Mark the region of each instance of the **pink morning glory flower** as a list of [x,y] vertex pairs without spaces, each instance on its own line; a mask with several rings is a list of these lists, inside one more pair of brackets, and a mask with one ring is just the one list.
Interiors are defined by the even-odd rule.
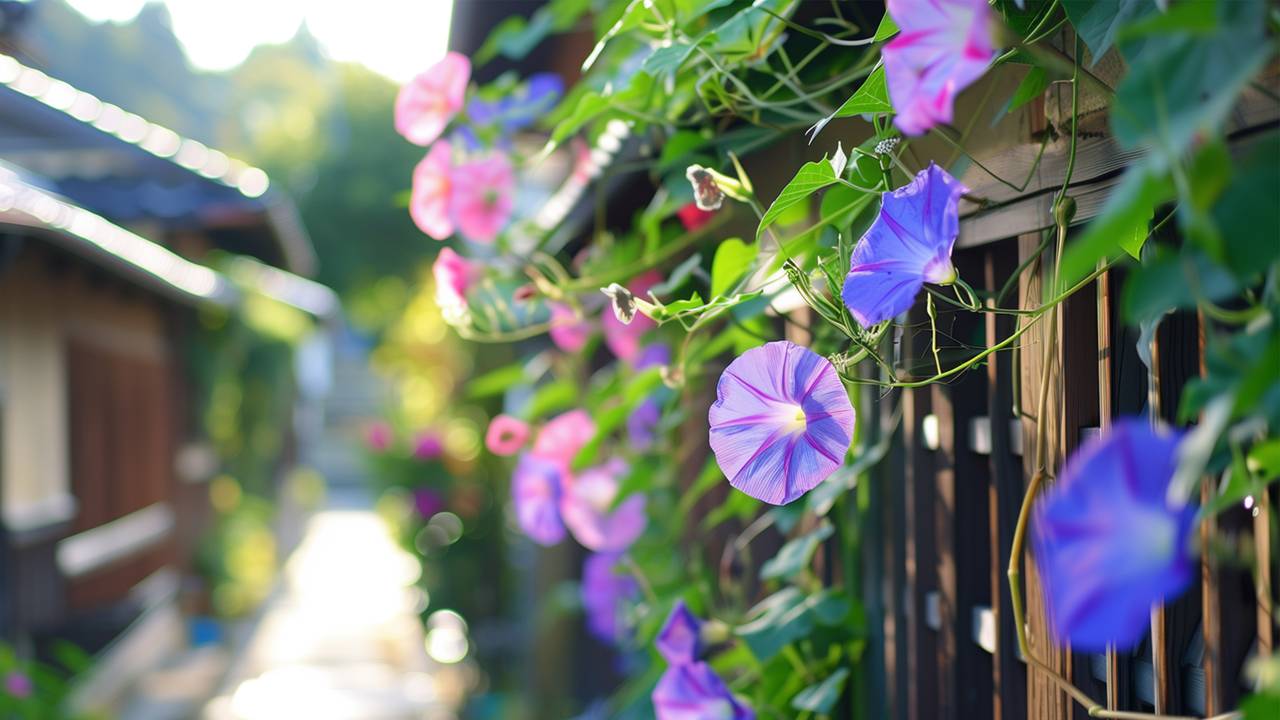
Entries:
[[531,453],[526,453],[520,456],[512,478],[512,498],[518,525],[529,538],[544,546],[554,545],[564,539],[566,533],[559,511],[563,471],[562,467],[556,462]]
[[786,341],[775,341],[744,352],[723,371],[717,386],[717,398],[709,410],[710,444],[720,468],[734,487],[759,500],[776,505],[788,504],[822,482],[841,465],[852,441],[855,414],[846,391],[831,362],[807,349]]
[[581,317],[568,305],[556,302],[548,302],[550,313],[550,324],[549,333],[552,340],[559,349],[567,353],[575,354],[581,351],[591,336],[592,330],[591,324]]
[[620,555],[616,553],[593,553],[585,559],[582,572],[581,595],[589,630],[600,640],[611,643],[620,641],[623,637],[622,613],[624,604],[638,593],[639,587],[634,578],[620,571]]
[[5,689],[5,693],[11,697],[19,699],[25,699],[31,696],[34,689],[33,684],[29,676],[24,673],[15,670],[10,672],[6,675],[4,683]]
[[533,454],[559,464],[567,472],[576,454],[596,435],[596,425],[586,411],[578,409],[562,413],[545,424],[536,438],[533,449]]
[[738,700],[715,672],[705,662],[671,665],[659,680],[651,695],[654,708],[656,720],[754,720],[755,714],[751,708]]
[[395,126],[397,131],[409,141],[420,146],[427,146],[436,140],[449,122],[463,106],[466,88],[470,78],[471,64],[466,56],[456,52],[449,52],[437,63],[405,84],[400,90],[395,103]]
[[385,452],[390,448],[394,438],[394,434],[390,425],[382,421],[376,421],[371,423],[366,427],[365,434],[366,447],[375,452]]
[[520,451],[528,440],[530,433],[529,425],[518,418],[505,414],[499,414],[492,419],[486,432],[485,439],[486,448],[495,455],[504,456],[514,455]]
[[701,651],[700,635],[702,623],[689,609],[682,599],[677,601],[655,640],[655,647],[670,665],[681,665],[695,663]]
[[993,34],[994,20],[987,0],[887,0],[887,10],[902,32],[882,49],[888,94],[895,111],[895,124],[906,135],[920,135],[937,124],[951,123],[955,96],[985,73],[995,54]]
[[[614,355],[629,363],[635,360],[641,351],[644,336],[657,325],[652,320],[637,312],[630,323],[624,324],[609,307],[602,312],[602,320],[605,342]],[[651,288],[661,282],[662,276],[656,271],[649,271],[627,282],[627,288],[633,295],[642,299],[647,298]]]
[[627,497],[614,507],[621,485],[621,478],[629,471],[626,463],[615,459],[603,465],[586,470],[566,480],[560,503],[561,515],[564,523],[577,541],[589,550],[615,552],[626,550],[643,532],[647,524],[644,495],[637,493]]
[[1103,436],[1089,440],[1068,460],[1058,479],[1039,502],[1032,529],[1037,568],[1044,584],[1047,606],[1057,635],[1078,650],[1101,653],[1109,643],[1123,650],[1136,645],[1149,628],[1150,607],[1180,594],[1194,578],[1195,568],[1191,555],[1191,541],[1196,522],[1196,509],[1184,503],[1170,503],[1166,493],[1175,471],[1180,435],[1153,430],[1143,419],[1120,420]]
[[432,460],[440,457],[443,452],[443,444],[440,435],[434,431],[427,430],[418,433],[415,438],[412,453],[413,457],[418,460]]
[[414,169],[409,209],[412,220],[421,231],[436,240],[444,240],[452,235],[455,228],[449,212],[452,187],[452,149],[448,141],[441,141],[433,146]]
[[868,327],[908,311],[925,282],[947,285],[955,280],[956,272],[951,262],[951,253],[959,229],[958,200],[968,189],[944,170],[931,163],[927,169],[920,171],[909,185],[883,193],[879,215],[854,248],[842,295],[843,301],[858,322]]
[[467,292],[479,276],[479,270],[469,261],[447,246],[440,250],[433,264],[432,271],[435,284],[435,292],[437,303],[441,308],[467,308]]
[[466,161],[456,166],[451,175],[452,191],[449,202],[449,215],[458,232],[469,241],[482,244],[491,244],[509,222],[514,204],[515,176],[510,160],[504,154],[494,153],[482,158]]

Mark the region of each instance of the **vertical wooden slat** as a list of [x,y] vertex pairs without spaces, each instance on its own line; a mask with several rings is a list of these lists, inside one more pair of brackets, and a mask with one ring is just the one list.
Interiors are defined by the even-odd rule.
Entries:
[[[995,623],[995,654],[993,666],[993,706],[991,716],[997,720],[1018,720],[1026,715],[1027,704],[1025,667],[1019,658],[1006,569],[1024,488],[1023,473],[1012,447],[1012,438],[1008,432],[1015,400],[1013,396],[1014,375],[1017,370],[1014,353],[997,353],[987,365],[987,409],[991,425],[992,446],[989,463],[991,481],[989,494],[991,606]],[[1000,288],[1017,266],[1017,240],[1009,240],[987,249],[984,260],[984,283],[987,288]],[[985,317],[985,337],[987,346],[993,346],[1015,331],[1015,317],[988,313]]]
[[[1051,370],[1044,366],[1042,357],[1047,327],[1043,322],[1023,334],[1019,346],[1020,376],[1020,403],[1024,441],[1023,466],[1027,478],[1036,471],[1033,445],[1038,422],[1044,424],[1051,449],[1058,444],[1060,420],[1054,412],[1046,412],[1045,417],[1035,417],[1038,404],[1038,394],[1043,374]],[[1061,648],[1054,642],[1045,608],[1042,590],[1032,553],[1024,549],[1023,566],[1028,645],[1031,651],[1053,670],[1062,674],[1067,674],[1067,663]],[[1071,717],[1069,698],[1052,679],[1039,670],[1028,667],[1027,692],[1027,715],[1038,720],[1066,720]],[[1038,307],[1042,300],[1042,273],[1029,269],[1019,280],[1019,306],[1025,309]],[[1033,234],[1020,236],[1018,240],[1020,261],[1030,260],[1040,244],[1040,236]],[[1047,408],[1061,407],[1061,393],[1056,383],[1051,383]]]
[[[1112,339],[1112,277],[1110,272],[1103,272],[1096,281],[1097,317],[1097,336],[1098,358],[1097,366],[1098,384],[1098,406],[1099,426],[1104,433],[1110,428],[1112,417],[1112,384],[1113,354],[1111,345]],[[1113,646],[1106,651],[1106,707],[1113,710],[1119,708],[1121,679],[1120,658]]]
[[[932,410],[932,391],[928,387],[902,392],[902,437],[906,449],[902,485],[906,493],[904,499],[906,599],[909,604],[906,631],[908,638],[908,655],[905,681],[911,684],[906,715],[911,720],[934,720],[938,715],[941,689],[937,671],[937,633],[926,624],[928,594],[937,591],[937,559],[933,509],[936,490],[932,452],[925,447],[924,424]],[[905,333],[902,354],[911,373],[930,374],[928,319],[922,309],[916,309],[910,317],[909,327],[924,330]]]
[[939,448],[933,453],[935,565],[936,588],[932,605],[937,622],[936,635],[936,671],[938,678],[938,719],[955,719],[959,711],[958,643],[957,620],[959,601],[958,593],[959,539],[956,533],[956,511],[957,493],[954,460],[957,451],[951,400],[947,389],[936,385],[929,388],[931,409],[937,425]]

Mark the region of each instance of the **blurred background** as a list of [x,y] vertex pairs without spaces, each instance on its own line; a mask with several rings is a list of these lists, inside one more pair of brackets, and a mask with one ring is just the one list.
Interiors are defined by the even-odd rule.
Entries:
[[[456,396],[454,379],[511,361],[499,351],[476,360],[455,347],[433,301],[429,267],[439,245],[415,230],[406,210],[410,174],[420,155],[391,129],[397,87],[450,49],[473,54],[494,25],[513,14],[530,15],[541,3],[368,0],[0,0],[0,675],[3,718],[384,718],[520,717],[520,687],[549,684],[524,662],[534,624],[527,601],[535,592],[531,557],[507,557],[502,503],[492,495],[480,442],[486,410]],[[529,55],[520,71],[555,71],[570,83],[592,42],[590,34]],[[509,68],[497,61],[482,69],[481,82]]]

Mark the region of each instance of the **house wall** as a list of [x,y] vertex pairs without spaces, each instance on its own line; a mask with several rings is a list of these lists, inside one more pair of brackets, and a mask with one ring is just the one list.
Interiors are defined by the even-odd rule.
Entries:
[[10,577],[19,588],[9,619],[14,634],[46,631],[77,614],[123,599],[139,581],[175,560],[175,454],[185,428],[178,397],[182,390],[177,353],[170,335],[172,304],[63,255],[37,239],[31,239],[0,278],[0,518],[9,535]]

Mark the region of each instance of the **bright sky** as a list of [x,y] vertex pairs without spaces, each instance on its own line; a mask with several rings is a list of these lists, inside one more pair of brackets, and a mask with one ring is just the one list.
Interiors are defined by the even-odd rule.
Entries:
[[304,20],[327,53],[336,60],[359,62],[397,81],[404,81],[436,61],[446,51],[452,0],[238,0],[66,0],[90,20],[125,22],[136,16],[145,2],[164,2],[170,10],[174,31],[195,67],[219,71],[239,64],[256,45],[281,43],[291,38]]

